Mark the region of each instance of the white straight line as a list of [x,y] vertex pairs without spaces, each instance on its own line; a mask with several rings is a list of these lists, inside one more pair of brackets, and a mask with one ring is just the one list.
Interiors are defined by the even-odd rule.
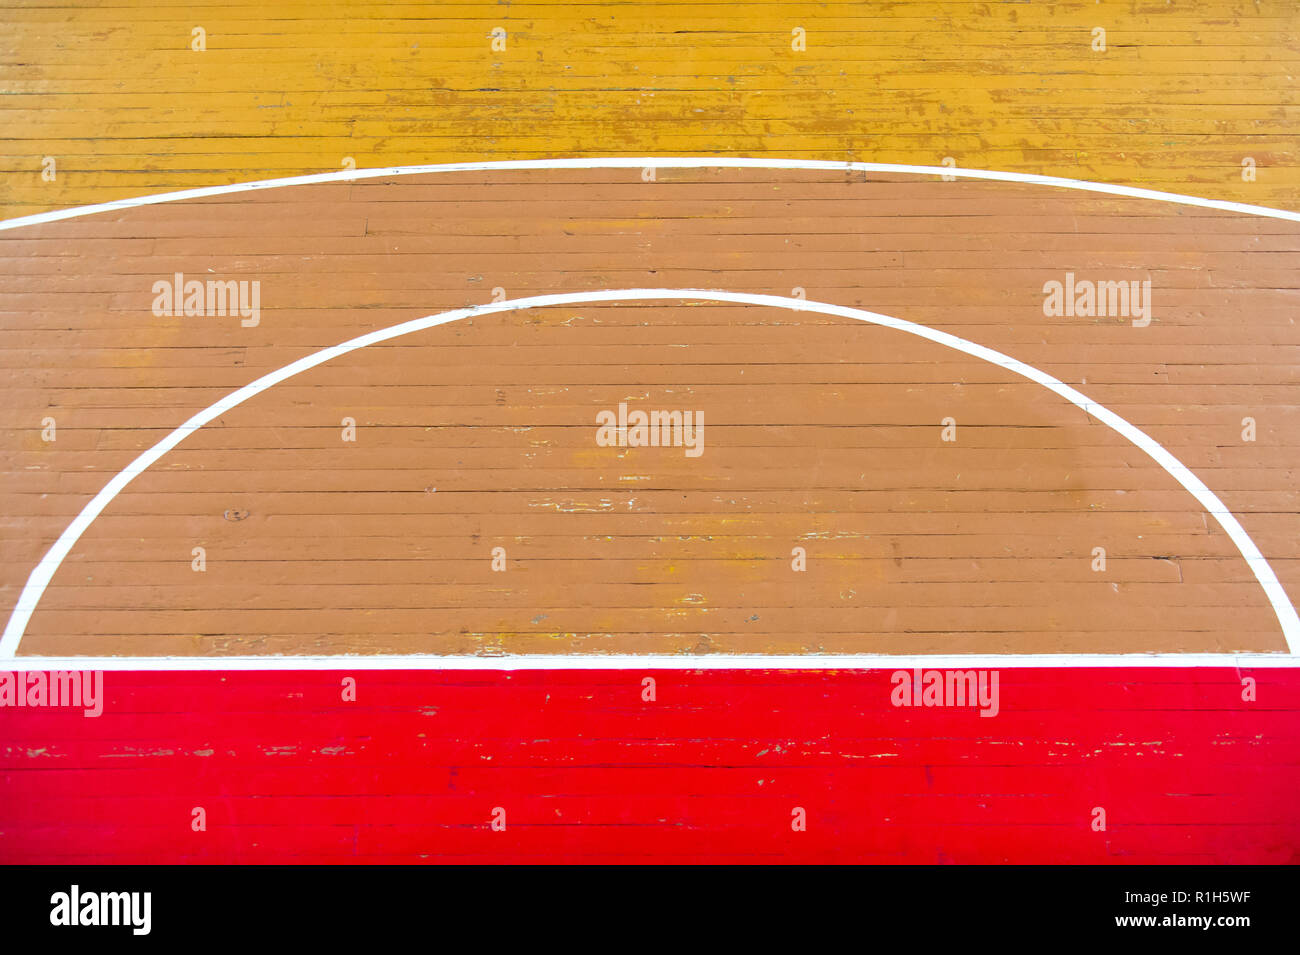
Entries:
[[1049,374],[1002,353],[951,334],[891,316],[849,307],[775,295],[694,289],[627,289],[548,294],[452,310],[373,331],[306,356],[255,380],[198,413],[139,456],[116,476],[85,506],[32,571],[0,638],[0,659],[15,656],[29,620],[54,573],[82,534],[124,487],[194,431],[256,395],[293,376],[360,348],[469,317],[538,307],[592,303],[672,300],[738,303],[839,316],[895,329],[929,340],[996,365],[1046,387],[1125,437],[1145,452],[1197,499],[1232,539],[1262,587],[1277,616],[1289,653],[1300,647],[1300,619],[1272,569],[1246,531],[1213,492],[1155,440],[1119,416]]
[[339,171],[174,191],[52,211],[0,221],[0,231],[107,212],[190,199],[207,198],[282,187],[352,181],[399,176],[456,172],[565,169],[720,168],[848,171],[942,176],[1038,185],[1163,202],[1300,222],[1300,212],[1120,185],[1033,174],[939,166],[817,160],[722,157],[651,157],[635,158],[597,157],[585,158],[486,161],[416,165]]
[[174,657],[52,657],[26,656],[0,661],[0,670],[13,672],[67,670],[150,671],[344,670],[653,670],[885,670],[923,668],[929,669],[1098,668],[1296,668],[1297,658],[1285,653],[1243,653],[1065,654],[955,654],[933,655],[846,654],[788,655],[738,654],[677,655],[593,654],[569,655],[381,655]]

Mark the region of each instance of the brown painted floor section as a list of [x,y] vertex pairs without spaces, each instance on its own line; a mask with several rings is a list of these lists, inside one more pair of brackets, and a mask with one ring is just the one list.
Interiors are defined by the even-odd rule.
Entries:
[[[276,387],[191,438],[128,488],[93,525],[54,578],[21,646],[24,653],[565,652],[1023,652],[1284,650],[1278,624],[1243,559],[1194,499],[1140,450],[1043,388],[931,342],[856,322],[748,306],[658,303],[550,308],[474,319],[359,351]],[[445,175],[288,189],[147,208],[0,233],[0,362],[5,363],[1,575],[6,612],[41,553],[110,476],[190,415],[263,373],[367,330],[504,295],[630,287],[699,287],[789,295],[866,308],[953,332],[1052,373],[1143,429],[1198,474],[1241,520],[1292,594],[1300,590],[1297,489],[1300,226],[1282,221],[1016,185],[809,173],[661,170],[653,183],[634,170]],[[152,285],[180,270],[187,277],[260,280],[262,322],[250,330],[231,317],[155,318]],[[625,400],[634,408],[703,410],[706,450],[597,448],[594,415]],[[1152,280],[1154,321],[1043,316],[1043,282],[1080,278]],[[790,571],[792,547],[807,548],[808,572]],[[207,548],[207,572],[190,570],[192,547]],[[357,442],[341,442],[342,417],[357,419]],[[506,547],[509,570],[491,572],[494,546]],[[40,440],[44,416],[57,418],[57,441]],[[941,441],[941,419],[957,419],[957,441]],[[1257,420],[1257,441],[1241,440],[1245,416]],[[1107,548],[1107,570],[1090,569],[1096,546]]]

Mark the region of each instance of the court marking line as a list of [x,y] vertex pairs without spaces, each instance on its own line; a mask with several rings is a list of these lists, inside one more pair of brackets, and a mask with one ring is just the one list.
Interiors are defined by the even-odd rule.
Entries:
[[397,166],[329,172],[173,191],[39,213],[0,221],[0,231],[137,207],[299,185],[357,181],[377,178],[451,172],[577,169],[685,169],[714,168],[849,171],[926,175],[1038,185],[1142,199],[1300,222],[1300,212],[1135,187],[1027,173],[902,164],[798,159],[727,157],[594,157],[523,160],[503,160]]
[[695,671],[732,669],[798,671],[827,670],[975,669],[1140,668],[1292,668],[1297,665],[1295,657],[1285,653],[1239,653],[1027,654],[912,655],[866,654],[769,655],[753,654],[562,655],[558,654],[477,656],[467,655],[390,655],[175,657],[55,657],[25,656],[3,661],[3,669],[14,673],[63,670],[100,671],[439,670],[666,670]]
[[1229,535],[1258,580],[1280,623],[1288,652],[1294,654],[1300,643],[1300,618],[1268,562],[1232,513],[1205,484],[1159,443],[1125,419],[1047,373],[1000,352],[940,330],[876,312],[791,297],[701,289],[647,289],[641,288],[546,294],[456,309],[378,329],[303,357],[232,392],[196,414],[143,453],[110,480],[65,529],[31,573],[10,616],[0,643],[0,659],[15,656],[28,622],[55,572],[82,534],[123,488],[190,434],[231,409],[287,379],[354,350],[470,317],[557,305],[670,300],[735,303],[838,316],[902,331],[981,359],[1041,385],[1069,401],[1140,448],[1195,497]]

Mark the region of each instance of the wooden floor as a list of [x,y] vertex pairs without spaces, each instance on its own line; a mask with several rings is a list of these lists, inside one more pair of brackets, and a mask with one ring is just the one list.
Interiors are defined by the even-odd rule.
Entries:
[[[113,499],[55,573],[1,677],[68,656],[105,669],[102,716],[50,705],[0,709],[0,862],[530,862],[1295,863],[1300,687],[1276,616],[1249,566],[1212,514],[1148,455],[1065,399],[1000,367],[904,332],[834,316],[695,298],[553,306],[472,317],[357,350],[276,385],[192,434]],[[266,373],[364,332],[501,297],[625,288],[722,289],[864,308],[991,347],[1061,380],[1138,427],[1206,483],[1257,544],[1289,595],[1300,593],[1300,224],[1284,219],[1027,184],[884,173],[659,168],[437,173],[240,192],[0,230],[0,612],[7,616],[41,556],[107,481],[190,416]],[[156,5],[132,0],[113,6],[11,4],[0,18],[0,219],[185,188],[366,167],[526,158],[707,156],[849,160],[1046,174],[1300,211],[1296,85],[1300,8],[1250,0],[1128,3],[928,0],[891,4],[571,2]],[[898,707],[885,669],[726,669],[724,654],[894,654],[900,668],[950,664],[969,652],[1001,653],[998,717],[964,706]],[[619,406],[705,413],[705,452],[598,446],[595,415]],[[1044,313],[1044,285],[1068,279],[1151,282],[1152,321]],[[260,283],[260,318],[155,315],[155,284],[174,277]],[[1089,667],[1068,653],[1270,653]],[[384,669],[376,654],[457,654],[456,669]],[[613,652],[666,655],[654,669],[600,659]],[[511,671],[502,654],[569,654]]]
[[[1059,175],[1300,209],[1300,167],[1296,166],[1296,72],[1300,62],[1300,9],[1285,0],[1136,1],[924,0],[891,4],[755,2],[747,3],[515,0],[508,4],[472,2],[223,2],[198,6],[127,0],[108,6],[11,4],[0,18],[0,203],[0,217],[180,188],[339,169],[348,156],[361,168],[425,162],[586,155],[765,155],[932,165],[950,156],[958,166]],[[55,159],[55,181],[41,179],[45,157]],[[194,28],[205,30],[203,52],[191,49]],[[492,48],[495,28],[506,31],[505,50]],[[1247,158],[1255,163],[1255,181],[1242,181]]]
[[[1244,559],[1203,507],[1143,451],[1042,387],[988,363],[888,328],[755,306],[685,302],[554,307],[475,318],[361,350],[275,386],[189,438],[109,505],[54,579],[22,645],[25,653],[540,652],[832,652],[1284,650],[1276,618]],[[95,491],[164,433],[236,388],[317,349],[415,317],[500,297],[609,288],[714,288],[790,295],[884,312],[994,347],[1068,382],[1149,433],[1223,496],[1291,588],[1297,581],[1295,362],[1300,343],[1283,278],[1300,266],[1300,227],[1283,221],[1021,185],[785,171],[668,170],[646,183],[636,169],[432,174],[376,183],[296,187],[110,213],[2,233],[9,470],[18,478],[7,497],[4,594],[10,607],[32,564]],[[177,273],[261,282],[260,324],[245,329],[238,316],[155,317],[153,284]],[[1066,274],[1151,282],[1152,320],[1044,316],[1044,282]],[[620,405],[703,413],[706,451],[597,446],[596,414]],[[58,440],[39,440],[42,417],[57,419]],[[793,547],[808,552],[808,572],[791,569]],[[206,572],[191,569],[193,547],[206,548]],[[1257,440],[1241,440],[1244,416],[1257,420]],[[506,548],[506,572],[493,571],[492,548]],[[356,441],[344,441],[343,419],[356,420]]]
[[[1023,668],[1002,670],[1002,712],[986,720],[969,709],[894,709],[889,671],[734,671],[352,672],[358,681],[356,702],[339,702],[340,672],[106,673],[103,717],[39,707],[10,711],[0,754],[0,860],[12,863],[132,864],[729,863],[930,864],[1296,864],[1300,833],[1294,797],[1300,774],[1295,758],[1300,675],[1295,669]],[[1241,674],[1258,679],[1258,703],[1241,701]],[[642,680],[650,673],[659,681],[656,702],[642,701]],[[806,830],[791,830],[793,809],[804,809]],[[195,807],[206,810],[206,829],[192,829]],[[489,826],[497,809],[504,810],[505,830]],[[1094,829],[1097,807],[1105,811],[1105,829]]]

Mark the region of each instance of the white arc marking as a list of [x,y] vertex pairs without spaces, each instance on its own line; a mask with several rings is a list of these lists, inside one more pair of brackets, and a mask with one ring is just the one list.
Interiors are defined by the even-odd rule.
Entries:
[[688,169],[716,168],[854,171],[938,176],[1039,185],[1163,202],[1300,222],[1300,212],[1141,188],[1033,174],[939,166],[795,159],[727,157],[665,157],[639,158],[595,157],[446,163],[349,170],[174,191],[52,211],[0,221],[0,231],[107,212],[190,199],[200,199],[283,187],[426,174],[484,171],[580,169],[641,169],[646,167]]
[[0,658],[15,656],[28,622],[53,575],[82,534],[123,488],[193,432],[235,407],[287,379],[350,352],[391,339],[470,317],[553,305],[664,300],[737,303],[817,313],[853,319],[902,331],[984,360],[1037,383],[1071,402],[1139,447],[1195,497],[1229,535],[1258,580],[1277,617],[1290,653],[1300,642],[1300,619],[1270,565],[1234,516],[1209,488],[1160,444],[1132,424],[1051,375],[1007,355],[943,331],[879,313],[832,304],[772,295],[696,289],[619,289],[542,295],[448,311],[380,329],[309,355],[253,381],[195,415],[142,454],[109,481],[68,526],[30,574],[0,640]]

